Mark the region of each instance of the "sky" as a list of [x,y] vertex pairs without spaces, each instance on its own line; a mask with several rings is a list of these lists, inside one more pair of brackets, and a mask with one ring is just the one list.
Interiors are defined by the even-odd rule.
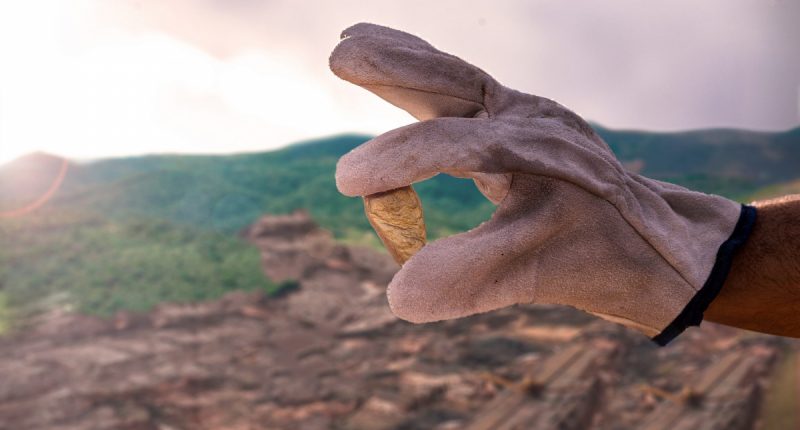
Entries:
[[340,31],[356,22],[373,22],[418,34],[438,48],[478,65],[508,87],[554,99],[588,119],[609,127],[666,131],[714,127],[785,130],[800,123],[800,2],[769,0],[643,1],[637,0],[513,1],[483,2],[459,0],[420,1],[160,0],[30,0],[0,2],[0,163],[35,150],[81,159],[152,153],[221,153],[272,150],[296,141],[345,132],[378,134],[414,121],[412,117],[366,91],[336,78],[327,68],[328,55],[338,41]]

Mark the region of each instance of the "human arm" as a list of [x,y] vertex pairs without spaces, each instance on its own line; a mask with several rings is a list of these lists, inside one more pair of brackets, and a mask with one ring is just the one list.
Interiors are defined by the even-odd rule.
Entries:
[[759,213],[750,238],[734,258],[732,269],[721,291],[705,312],[706,320],[746,329],[783,336],[800,337],[800,195],[791,195],[779,198],[753,202]]

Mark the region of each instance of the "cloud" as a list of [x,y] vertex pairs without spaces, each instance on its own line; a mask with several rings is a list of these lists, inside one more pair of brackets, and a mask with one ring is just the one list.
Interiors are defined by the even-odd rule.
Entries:
[[300,139],[367,127],[395,126],[373,121],[349,122],[332,93],[292,57],[255,48],[220,57],[167,33],[147,28],[136,30],[112,27],[100,37],[74,41],[68,47],[57,37],[43,37],[30,46],[19,46],[11,56],[13,60],[0,77],[0,143],[0,162],[33,150],[43,150],[76,158],[89,158],[139,153],[189,152],[196,154],[261,150],[275,148]]
[[80,158],[148,152],[220,152],[269,149],[300,139],[347,131],[378,133],[413,121],[410,117],[365,91],[336,79],[327,69],[327,58],[342,29],[356,22],[369,21],[407,30],[489,71],[510,87],[555,99],[589,119],[614,127],[668,130],[720,126],[782,130],[798,124],[800,84],[800,3],[784,1],[727,0],[652,2],[625,0],[601,2],[509,1],[488,6],[485,2],[446,0],[434,2],[415,0],[372,2],[341,0],[336,2],[181,0],[162,1],[32,0],[28,2],[5,2],[0,8],[0,50],[5,63],[0,73],[0,161],[27,150],[43,149]]
[[[796,96],[800,79],[800,3],[788,1],[728,0],[645,2],[635,0],[558,2],[554,1],[506,1],[488,6],[485,2],[454,0],[432,2],[416,0],[373,2],[342,0],[335,2],[177,0],[168,4],[142,4],[130,20],[167,29],[224,57],[244,46],[291,51],[331,89],[338,85],[327,72],[324,61],[340,30],[358,21],[374,22],[417,33],[440,47],[485,68],[509,86],[557,100],[596,121],[612,126],[658,129],[680,129],[717,126],[729,126],[762,129],[786,129],[800,122]],[[211,38],[202,28],[214,29],[210,34],[226,33],[226,38]],[[199,23],[193,30],[177,21]]]

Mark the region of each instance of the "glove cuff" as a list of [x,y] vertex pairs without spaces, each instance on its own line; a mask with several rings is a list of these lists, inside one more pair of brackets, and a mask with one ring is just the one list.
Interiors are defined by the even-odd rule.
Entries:
[[735,252],[744,245],[751,232],[756,220],[757,212],[755,207],[742,204],[739,219],[730,237],[719,246],[715,262],[707,279],[703,285],[676,318],[660,333],[651,339],[660,346],[666,345],[690,326],[699,326],[702,320],[704,312],[720,292],[730,270]]

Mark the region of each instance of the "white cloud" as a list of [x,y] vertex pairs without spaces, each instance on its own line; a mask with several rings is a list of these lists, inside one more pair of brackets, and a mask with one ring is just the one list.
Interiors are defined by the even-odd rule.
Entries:
[[412,121],[411,117],[371,94],[335,78],[327,69],[327,57],[343,27],[363,20],[383,24],[419,34],[437,46],[473,62],[513,88],[556,99],[591,120],[613,127],[664,129],[728,126],[764,129],[789,128],[797,123],[796,88],[800,85],[799,4],[795,2],[743,0],[710,0],[701,4],[689,0],[655,3],[635,0],[567,2],[516,0],[492,5],[469,0],[363,2],[355,0],[328,2],[268,1],[135,0],[30,0],[0,3],[0,162],[36,149],[82,158],[154,152],[223,152],[270,149],[297,140],[346,131],[378,133]]
[[[293,58],[253,48],[222,59],[170,35],[150,29],[111,28],[103,30],[102,35],[67,46],[57,33],[23,27],[4,30],[4,36],[32,42],[2,47],[5,61],[0,83],[0,163],[36,149],[77,158],[86,158],[143,153],[183,152],[198,153],[248,151],[275,148],[300,139],[345,131],[395,127],[410,120],[397,112],[377,120],[353,121],[338,106],[336,96]],[[41,26],[52,26],[55,20],[39,20]]]

